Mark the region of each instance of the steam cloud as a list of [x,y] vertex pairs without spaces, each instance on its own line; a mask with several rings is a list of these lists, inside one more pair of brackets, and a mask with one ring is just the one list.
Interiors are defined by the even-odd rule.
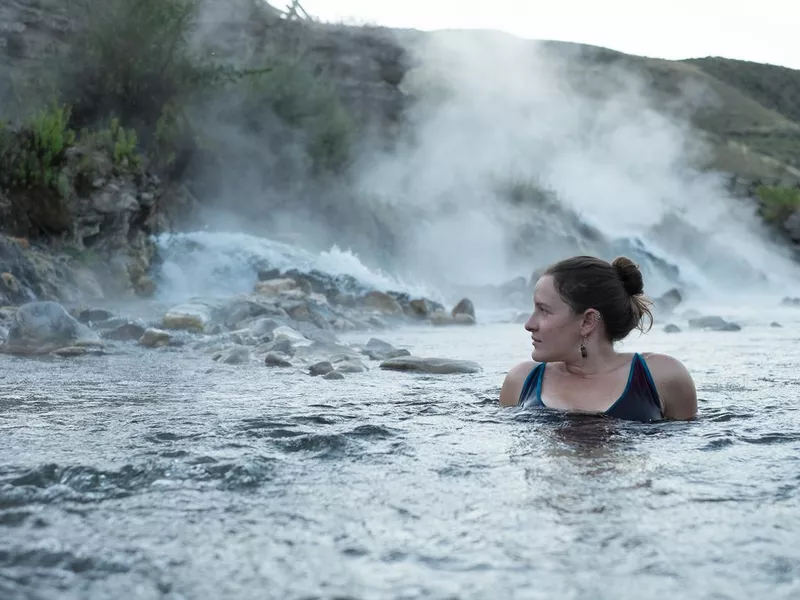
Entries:
[[682,278],[707,289],[740,288],[744,277],[753,283],[766,283],[766,273],[782,283],[796,269],[759,229],[751,205],[728,197],[722,176],[699,172],[692,166],[707,160],[709,150],[692,130],[687,115],[714,99],[688,80],[678,101],[658,104],[642,78],[621,68],[602,66],[594,74],[569,57],[563,46],[553,53],[541,45],[498,33],[439,32],[421,37],[411,46],[416,66],[405,79],[406,90],[417,99],[412,115],[414,127],[410,141],[402,142],[395,151],[367,161],[361,167],[361,186],[378,196],[399,203],[418,216],[418,226],[407,230],[399,264],[425,278],[470,283],[498,283],[564,256],[594,249],[574,231],[565,231],[561,244],[552,244],[552,236],[528,240],[529,255],[521,255],[511,243],[523,219],[536,231],[551,227],[544,210],[522,212],[498,197],[497,180],[535,181],[556,194],[560,202],[611,239],[639,238],[651,252],[680,267]]

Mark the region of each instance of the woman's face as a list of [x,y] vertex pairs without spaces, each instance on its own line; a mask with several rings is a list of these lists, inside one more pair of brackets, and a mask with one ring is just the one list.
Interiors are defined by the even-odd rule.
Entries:
[[558,362],[570,359],[575,357],[581,342],[581,331],[582,315],[576,315],[572,309],[560,296],[556,290],[554,279],[551,275],[545,275],[539,279],[534,288],[534,310],[530,317],[525,324],[525,329],[531,333],[534,349],[531,356],[536,362]]

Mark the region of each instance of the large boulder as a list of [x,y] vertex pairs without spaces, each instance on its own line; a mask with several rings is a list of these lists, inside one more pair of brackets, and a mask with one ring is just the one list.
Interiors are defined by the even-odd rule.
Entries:
[[404,311],[402,306],[399,301],[387,293],[377,291],[373,291],[366,294],[362,299],[364,307],[370,310],[374,310],[387,315],[403,315]]
[[60,304],[50,301],[25,303],[15,313],[6,339],[0,348],[0,352],[10,354],[33,355],[47,354],[62,348],[88,346],[101,346],[102,342],[97,334],[71,316]]
[[460,315],[466,315],[471,318],[471,321],[474,321],[476,317],[475,313],[475,309],[472,301],[467,298],[464,298],[458,302],[451,312],[451,316],[455,319]]
[[197,302],[192,302],[179,305],[172,308],[163,316],[163,329],[185,330],[197,332],[203,332],[212,324],[212,308],[205,304]]

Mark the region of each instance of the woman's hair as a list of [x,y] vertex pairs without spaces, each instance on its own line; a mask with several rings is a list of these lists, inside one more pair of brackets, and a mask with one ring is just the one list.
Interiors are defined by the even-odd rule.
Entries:
[[653,325],[653,317],[650,309],[651,301],[644,296],[642,273],[636,264],[626,257],[619,257],[610,263],[598,258],[589,256],[576,256],[556,263],[548,267],[544,274],[553,276],[557,292],[576,313],[581,313],[590,308],[597,310],[602,316],[609,339],[613,342],[623,340],[634,328],[645,332],[644,319],[649,319],[648,329]]

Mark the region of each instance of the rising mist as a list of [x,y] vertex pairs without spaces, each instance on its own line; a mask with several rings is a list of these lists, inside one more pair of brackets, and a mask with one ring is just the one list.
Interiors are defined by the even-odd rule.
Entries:
[[[587,252],[610,256],[626,247],[619,240],[634,241],[644,254],[633,258],[645,261],[647,253],[679,268],[678,279],[659,278],[656,268],[650,271],[649,289],[657,293],[678,282],[706,292],[772,282],[782,286],[797,270],[759,227],[752,204],[729,196],[723,175],[697,169],[711,162],[711,150],[689,121],[696,109],[712,104],[716,98],[687,77],[680,95],[659,99],[641,75],[621,66],[592,64],[576,46],[536,44],[499,33],[441,32],[406,39],[415,64],[402,85],[414,100],[409,139],[398,144],[393,152],[369,157],[360,164],[360,187],[417,216],[415,226],[405,231],[397,266],[431,280],[465,283],[499,283],[570,254]],[[588,239],[579,229],[566,227],[558,240],[552,234],[552,205],[524,210],[510,205],[498,190],[498,181],[533,182],[555,196],[562,208],[602,234],[604,241]],[[521,253],[516,238],[526,234]]]

